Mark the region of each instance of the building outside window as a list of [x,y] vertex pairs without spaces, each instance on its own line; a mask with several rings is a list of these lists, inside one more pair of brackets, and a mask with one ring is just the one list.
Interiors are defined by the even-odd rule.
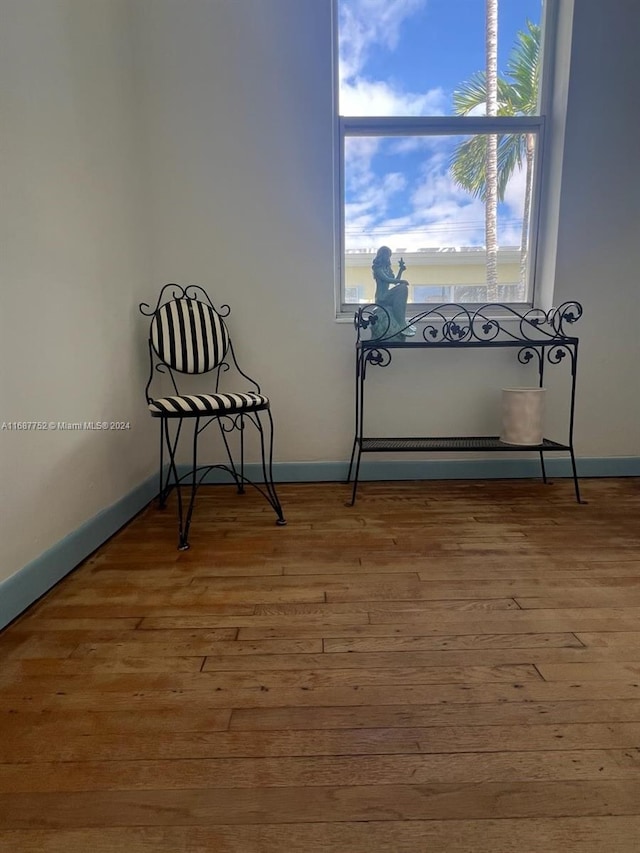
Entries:
[[335,0],[338,50],[337,72],[340,181],[340,310],[349,313],[355,304],[373,301],[374,285],[370,265],[379,246],[391,248],[394,271],[401,256],[407,267],[404,277],[409,283],[409,301],[417,306],[449,301],[468,303],[501,302],[531,305],[534,293],[538,198],[540,182],[538,158],[544,129],[542,70],[552,31],[548,0]]

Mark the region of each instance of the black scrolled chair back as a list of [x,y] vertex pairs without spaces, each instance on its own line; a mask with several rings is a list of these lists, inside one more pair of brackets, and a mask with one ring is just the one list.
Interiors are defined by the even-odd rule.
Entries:
[[[159,500],[163,508],[171,491],[176,488],[179,519],[179,549],[184,550],[189,547],[188,539],[197,488],[212,469],[227,471],[235,481],[239,493],[243,493],[245,484],[253,485],[267,500],[276,512],[278,524],[286,524],[272,476],[273,426],[269,398],[262,394],[258,383],[239,367],[225,320],[231,312],[228,305],[216,309],[204,289],[194,285],[184,288],[174,283],[163,286],[154,309],[142,302],[139,307],[142,314],[151,318],[148,343],[151,372],[144,392],[151,416],[161,420],[160,485]],[[218,424],[228,463],[197,466],[198,439],[200,433],[212,423]],[[244,430],[247,425],[255,426],[260,436],[262,483],[251,482],[244,474]],[[176,460],[176,453],[183,423],[187,418],[194,422],[193,458],[190,470],[180,476]],[[180,393],[176,374],[197,377],[212,374],[205,391],[197,393]],[[159,397],[150,394],[156,373],[168,373],[174,393]],[[250,387],[222,391],[221,378],[234,370]],[[228,437],[234,431],[240,432],[240,457],[238,465],[234,460]],[[188,508],[183,509],[181,485],[189,477],[191,488]],[[177,421],[177,429],[171,434],[169,421]],[[167,470],[164,465],[165,450],[170,458]]]

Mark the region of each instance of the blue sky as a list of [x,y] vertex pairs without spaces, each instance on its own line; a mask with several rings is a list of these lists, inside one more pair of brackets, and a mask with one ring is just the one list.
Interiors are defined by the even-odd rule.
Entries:
[[[338,0],[340,27],[340,112],[344,115],[452,115],[451,94],[458,84],[484,68],[484,30],[485,0]],[[383,140],[368,138],[346,140],[346,226],[347,248],[374,248],[383,242],[409,248],[483,245],[484,206],[454,185],[448,171],[449,156],[459,137],[412,138]],[[518,30],[524,28],[527,19],[539,24],[541,17],[541,0],[499,0],[498,69],[503,74]],[[524,176],[516,171],[499,208],[499,238],[501,245],[519,245]]]
[[[365,75],[375,79],[395,79],[406,91],[418,91],[440,87],[449,95],[458,84],[476,71],[485,69],[484,34],[485,0],[427,0],[421,3],[405,4],[405,9],[415,7],[415,12],[401,16],[402,6],[399,7],[397,41],[394,47],[383,42],[370,51],[363,69]],[[499,0],[498,67],[504,73],[517,30],[522,29],[527,18],[536,23],[540,23],[541,9],[540,0]],[[364,14],[375,14],[376,4],[355,3],[351,0],[339,0],[341,7],[355,9],[362,7]]]

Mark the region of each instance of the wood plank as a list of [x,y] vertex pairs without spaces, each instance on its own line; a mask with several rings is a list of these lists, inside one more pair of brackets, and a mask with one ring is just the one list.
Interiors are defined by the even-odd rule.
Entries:
[[306,668],[289,670],[263,669],[251,670],[251,660],[247,661],[247,670],[237,670],[236,656],[224,657],[224,661],[232,661],[234,665],[224,669],[217,662],[213,671],[206,671],[206,660],[202,672],[157,673],[140,671],[134,674],[82,673],[67,675],[25,675],[8,669],[0,674],[0,681],[3,691],[0,703],[4,703],[12,694],[21,695],[26,691],[40,693],[54,693],[58,691],[94,691],[113,692],[166,689],[181,690],[210,690],[219,687],[252,687],[279,686],[312,688],[326,686],[357,684],[364,685],[424,684],[451,683],[535,681],[542,679],[535,666],[529,664],[496,666],[443,667],[403,667],[371,669],[363,672],[352,669],[316,669]]
[[257,604],[255,608],[255,615],[285,615],[301,613],[315,615],[339,613],[397,613],[414,612],[421,613],[425,611],[438,610],[484,611],[491,610],[516,610],[520,609],[514,598],[492,598],[488,597],[478,600],[465,598],[447,599],[434,599],[402,601],[356,601],[344,603],[325,602],[314,604],[301,603]]
[[583,648],[588,644],[572,633],[543,633],[541,634],[491,634],[436,636],[349,637],[331,638],[324,639],[323,648],[326,653],[354,653],[359,652],[464,650],[481,652],[486,654],[486,650],[494,651],[500,649]]
[[57,627],[57,622],[66,620],[56,620],[56,624],[50,626],[52,630],[16,631],[11,635],[20,640],[6,656],[13,658],[45,657],[48,649],[59,651],[74,649],[82,643],[98,643],[113,644],[130,642],[154,644],[160,642],[183,643],[193,641],[209,642],[213,643],[236,640],[238,628],[189,629],[160,631],[146,630],[120,631],[62,628]]
[[629,648],[634,649],[640,649],[640,631],[629,632],[609,631],[610,632],[590,633],[580,633],[577,637],[585,646],[590,648],[597,647],[604,647],[625,650]]
[[[378,583],[390,583],[418,588],[421,584],[416,571],[406,571],[390,576],[383,571],[369,573],[364,578],[358,573],[341,577],[324,570],[324,563],[323,570],[303,577],[283,575],[279,577],[209,577],[202,577],[197,580],[217,590],[227,592],[254,592],[256,602],[261,599],[260,593],[272,591],[282,591],[288,588],[299,590],[311,589],[316,590],[323,590],[334,585],[341,589],[345,582],[352,582],[365,589],[369,586]],[[330,547],[335,547],[335,541]]]
[[[18,631],[11,635],[18,640],[5,653],[5,660],[52,659],[65,659],[71,657],[79,645],[91,642],[117,645],[132,640],[141,645],[148,644],[147,655],[160,638],[172,641],[175,645],[192,641],[198,641],[204,644],[210,639],[213,644],[221,640],[232,640],[237,636],[238,628],[224,628],[198,632],[189,630],[184,631],[156,632],[138,631],[134,632],[61,630],[26,632]],[[167,651],[172,657],[175,653],[174,646]]]
[[403,785],[409,778],[412,784],[463,783],[522,781],[638,779],[640,760],[637,754],[624,749],[592,749],[594,750],[466,752],[453,754],[295,757],[215,759],[102,760],[8,764],[0,764],[0,793],[56,792],[126,790],[155,790],[161,778],[163,790],[199,788],[230,788],[354,786],[379,784]]
[[[137,604],[123,604],[97,598],[93,603],[79,604],[58,603],[58,597],[54,594],[43,605],[39,612],[47,618],[68,619],[72,618],[91,619],[101,615],[110,618],[121,616],[133,617],[139,620],[151,616],[184,615],[209,615],[221,618],[225,615],[239,616],[253,614],[255,604],[220,604],[219,602],[186,604],[164,603],[156,596],[155,603],[146,602],[142,599]],[[227,627],[213,625],[210,627]]]
[[640,573],[622,576],[608,575],[588,575],[585,568],[568,578],[565,574],[542,575],[538,572],[535,576],[521,575],[512,570],[511,577],[485,577],[476,580],[473,576],[457,577],[454,572],[446,579],[431,578],[421,581],[421,587],[434,597],[451,598],[460,597],[460,593],[480,598],[489,597],[513,597],[515,590],[519,597],[536,597],[548,594],[569,594],[575,591],[603,590],[640,589]]
[[369,850],[378,853],[416,853],[429,850],[441,850],[447,853],[512,853],[516,850],[532,853],[554,853],[558,851],[574,851],[578,853],[636,853],[640,827],[640,818],[624,815],[591,817],[459,820],[332,822],[219,826],[111,827],[52,830],[0,830],[0,844],[17,853],[111,853],[118,850],[130,853],[173,853],[184,850],[190,853],[267,853],[325,851],[329,853],[362,853]]
[[[91,567],[84,577],[84,583],[107,584],[126,582],[135,583],[163,582],[165,579],[194,578],[204,575],[214,578],[229,576],[234,577],[254,577],[279,576],[283,574],[283,568],[270,557],[260,558],[255,554],[250,564],[244,554],[234,556],[228,553],[223,560],[208,561],[191,552],[195,557],[186,563],[181,552],[178,560],[171,565],[163,564],[157,560],[144,564],[134,559],[127,562],[120,560],[104,560],[100,563]],[[141,534],[136,530],[136,537]]]
[[50,619],[44,618],[38,614],[37,616],[31,616],[21,619],[12,626],[12,635],[35,632],[83,631],[118,632],[134,631],[140,622],[140,618],[102,618],[98,617],[94,619]]
[[[109,605],[126,605],[130,607],[140,603],[150,606],[161,604],[166,607],[199,605],[218,608],[222,605],[250,604],[256,600],[253,591],[248,589],[223,591],[205,584],[201,586],[190,585],[172,589],[152,590],[136,587],[128,588],[124,587],[112,589],[109,594]],[[301,602],[325,601],[323,590],[302,587],[298,589],[288,588],[284,591],[277,589],[261,591],[260,602],[302,601]],[[58,605],[85,605],[101,601],[104,590],[88,586],[87,588],[58,595]]]
[[[162,655],[158,650],[151,655],[138,657],[130,656],[86,657],[78,662],[76,654],[66,659],[25,659],[14,662],[5,667],[3,671],[5,677],[17,680],[22,679],[25,686],[28,682],[24,677],[43,676],[76,676],[93,673],[134,673],[138,672],[161,673],[201,672],[205,658],[201,656],[176,656]],[[58,678],[58,686],[65,686]]]
[[[429,641],[439,638],[415,638],[394,637],[366,639],[324,639],[325,657],[320,659],[320,665],[329,668],[339,664],[339,655],[349,654],[346,665],[354,667],[359,663],[373,661],[372,666],[393,664],[394,658],[398,664],[412,664],[418,662],[427,666],[459,666],[481,664],[493,665],[563,663],[594,663],[606,661],[637,663],[640,659],[640,652],[637,646],[626,644],[611,647],[602,645],[588,647],[568,642],[562,647],[557,644],[542,644],[538,647],[527,639],[521,643],[504,644],[502,648],[479,644],[477,648],[464,649],[464,643],[459,650],[447,644],[440,650],[429,650]],[[289,660],[283,659],[283,668],[289,668]],[[210,660],[207,668],[213,668]]]
[[[557,581],[568,587],[574,579],[579,582],[591,578],[628,578],[632,581],[639,577],[638,561],[605,562],[574,561],[569,554],[559,550],[559,556],[540,559],[534,556],[520,555],[508,555],[492,559],[490,564],[473,557],[449,556],[445,559],[431,560],[424,558],[419,563],[417,559],[401,555],[397,557],[398,564],[408,571],[412,566],[417,572],[421,582],[431,582],[480,581],[520,580],[525,581]],[[368,558],[366,565],[373,571],[381,572],[384,562],[377,566]]]
[[[149,657],[206,655],[243,656],[253,655],[268,656],[290,655],[296,657],[322,652],[322,639],[296,639],[245,641],[210,641],[205,637],[201,639],[197,637],[187,642],[181,642],[174,639],[167,642],[160,640],[150,641],[147,637],[139,642],[137,638],[127,642],[89,643],[79,644],[71,655],[72,658]],[[168,631],[169,636],[174,632]]]
[[[232,711],[221,703],[207,703],[201,696],[199,702],[189,703],[190,697],[173,693],[173,703],[157,704],[146,702],[143,694],[138,703],[105,703],[109,710],[89,710],[78,702],[64,703],[53,702],[47,707],[39,708],[37,702],[28,703],[24,709],[12,709],[2,714],[2,728],[5,739],[0,744],[1,761],[14,761],[19,752],[16,742],[33,743],[40,751],[40,761],[48,749],[68,751],[71,743],[82,744],[91,737],[114,734],[119,738],[141,734],[158,740],[159,735],[168,734],[173,736],[180,732],[199,733],[227,731]],[[130,713],[144,709],[144,713]],[[83,694],[74,694],[75,699]]]
[[120,791],[11,794],[0,794],[0,828],[58,828],[103,826],[153,826],[172,825],[178,813],[181,825],[288,823],[325,821],[402,820],[425,820],[439,817],[450,820],[480,819],[488,814],[501,818],[636,815],[640,800],[640,780],[627,780],[484,783],[471,797],[467,784],[400,785],[309,788],[262,788],[258,795],[253,789],[225,788],[160,791]]
[[[164,719],[164,728],[156,719],[157,730],[141,730],[122,718],[122,730],[102,729],[97,721],[92,729],[76,720],[64,739],[60,738],[60,725],[43,725],[33,732],[19,734],[0,746],[0,754],[4,763],[112,761],[235,759],[248,759],[253,762],[262,758],[295,757],[306,759],[321,756],[329,757],[425,755],[454,755],[510,753],[589,752],[593,750],[622,750],[634,759],[640,723],[609,722],[605,723],[529,724],[531,737],[523,748],[521,719],[512,725],[450,725],[320,729],[302,728],[289,731],[252,729],[172,731],[170,719]],[[155,787],[159,783],[155,776],[151,781]],[[589,743],[589,750],[584,750],[585,741]],[[127,791],[126,781],[121,787]]]
[[[464,626],[456,626],[458,632],[434,631],[431,620],[425,619],[418,622],[412,620],[405,624],[384,623],[322,626],[317,624],[291,627],[285,624],[272,627],[263,627],[241,626],[238,631],[238,640],[263,639],[282,639],[294,636],[300,637],[343,638],[357,638],[420,637],[433,643],[433,648],[442,648],[442,643],[446,643],[455,638],[454,648],[463,646],[458,644],[463,643],[469,638],[485,636],[479,627],[477,633],[466,633],[468,618]],[[486,636],[490,638],[496,636],[511,637],[513,647],[528,647],[531,638],[539,634],[570,637],[576,637],[575,632],[548,632],[536,625],[530,632],[523,631],[507,633],[503,630],[487,631]],[[187,621],[174,624],[191,624],[192,617],[177,617]],[[201,624],[206,624],[209,620],[205,617]]]
[[480,726],[489,718],[492,724],[485,729],[502,725],[525,725],[565,723],[577,723],[630,722],[634,728],[640,720],[639,707],[637,700],[615,700],[608,702],[604,701],[544,702],[523,704],[516,702],[505,702],[501,704],[471,705],[460,703],[445,707],[430,705],[347,707],[304,707],[233,709],[230,725],[231,730],[263,731],[337,729],[362,727],[395,729],[399,727]]
[[610,662],[604,663],[547,663],[539,665],[539,670],[545,680],[569,680],[592,681],[613,680],[617,679],[628,681],[633,679],[640,680],[640,650],[635,652],[637,663]]
[[[55,712],[96,712],[96,707],[109,712],[144,711],[152,721],[151,712],[176,714],[179,722],[185,717],[186,709],[205,713],[208,708],[325,707],[354,707],[399,705],[483,704],[487,713],[492,710],[492,703],[520,703],[580,701],[584,699],[593,703],[593,714],[602,714],[601,700],[634,700],[640,696],[639,681],[573,682],[525,681],[512,683],[499,681],[470,683],[394,685],[392,691],[386,686],[365,686],[358,684],[342,684],[310,688],[303,682],[293,687],[264,677],[260,684],[249,687],[222,686],[214,680],[214,688],[209,681],[199,681],[200,689],[138,689],[103,692],[101,686],[79,690],[61,689],[47,693],[32,691],[0,694],[0,713],[5,727],[13,720],[21,728],[23,720],[30,719],[33,726]],[[24,713],[42,715],[33,719],[24,717]]]
[[618,588],[597,588],[587,589],[583,588],[566,591],[551,593],[545,591],[544,595],[530,597],[521,594],[517,598],[519,606],[524,609],[580,608],[627,608],[640,605],[640,587],[626,585]]
[[[640,608],[634,607],[620,608],[579,608],[553,609],[530,611],[519,610],[502,612],[498,618],[489,616],[481,620],[472,616],[445,612],[432,615],[430,621],[434,632],[449,628],[448,633],[480,633],[484,630],[490,633],[509,632],[532,633],[533,626],[546,631],[596,632],[610,630],[631,631],[636,630],[640,624]],[[381,613],[371,617],[372,624],[380,623],[385,624],[393,623],[399,617],[392,613]],[[420,624],[417,617],[405,617],[403,625]],[[468,631],[451,631],[452,626],[461,627],[467,625]]]
[[[266,619],[253,616],[255,604],[261,603],[261,597],[257,596],[254,604],[238,605],[230,605],[226,612],[218,606],[199,601],[191,604],[114,604],[107,602],[80,605],[60,604],[50,604],[46,611],[47,617],[54,616],[58,618],[89,618],[97,612],[110,613],[120,612],[135,613],[141,620],[137,630],[149,628],[164,629],[169,627],[184,628],[211,628],[238,627],[248,620],[258,625],[261,618],[263,623],[303,624],[305,620],[304,615],[297,619],[285,617]],[[343,624],[349,622],[348,615],[338,614],[328,620],[332,624]],[[351,624],[367,624],[367,615],[356,615],[351,620]],[[322,592],[313,597],[318,601],[325,599]],[[286,600],[286,593],[281,596]]]
[[[290,655],[252,655],[245,667],[263,672],[271,670],[319,670],[350,669],[365,673],[382,669],[413,669],[418,666],[445,669],[484,666],[489,667],[536,666],[548,663],[595,663],[604,661],[637,662],[640,658],[637,648],[628,648],[623,651],[616,649],[579,647],[570,649],[520,648],[443,650],[397,649],[385,650],[330,652],[327,644],[324,654]],[[203,669],[208,672],[238,669],[238,664],[223,653],[208,655]]]
[[15,632],[10,636],[19,640],[4,655],[5,660],[36,658],[68,658],[79,643],[72,634],[56,635],[51,636],[44,632],[40,632],[36,634]]
[[[249,686],[254,683],[279,685],[316,687],[354,684],[358,686],[379,685],[472,683],[537,681],[541,679],[536,666],[529,664],[519,664],[464,666],[420,666],[403,666],[398,663],[387,668],[383,666],[360,670],[360,666],[310,669],[296,661],[294,670],[263,669],[242,673],[236,669],[232,672],[226,665],[226,659],[207,657],[201,675],[208,675],[218,684],[232,683],[236,686]],[[324,663],[327,656],[323,654],[320,663]],[[267,666],[273,666],[272,662],[268,661]],[[190,676],[184,676],[185,682]]]

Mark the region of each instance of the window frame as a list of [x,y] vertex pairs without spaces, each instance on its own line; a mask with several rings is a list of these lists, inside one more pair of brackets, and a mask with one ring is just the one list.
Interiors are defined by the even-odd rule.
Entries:
[[[455,135],[465,136],[494,133],[519,133],[527,130],[536,134],[536,144],[529,229],[529,258],[527,290],[528,297],[524,302],[503,303],[515,309],[530,308],[537,306],[539,289],[536,275],[540,249],[540,212],[543,205],[542,195],[544,183],[544,153],[548,148],[548,118],[553,90],[553,78],[558,0],[543,0],[541,56],[540,60],[541,76],[539,114],[532,116],[357,116],[341,116],[339,104],[339,23],[338,0],[332,0],[334,96],[336,197],[335,235],[336,257],[335,293],[336,319],[351,321],[360,304],[345,302],[345,139],[352,137],[375,137]],[[414,303],[409,303],[412,314],[418,314],[433,307],[432,303]],[[471,309],[480,307],[483,303],[462,303]]]

